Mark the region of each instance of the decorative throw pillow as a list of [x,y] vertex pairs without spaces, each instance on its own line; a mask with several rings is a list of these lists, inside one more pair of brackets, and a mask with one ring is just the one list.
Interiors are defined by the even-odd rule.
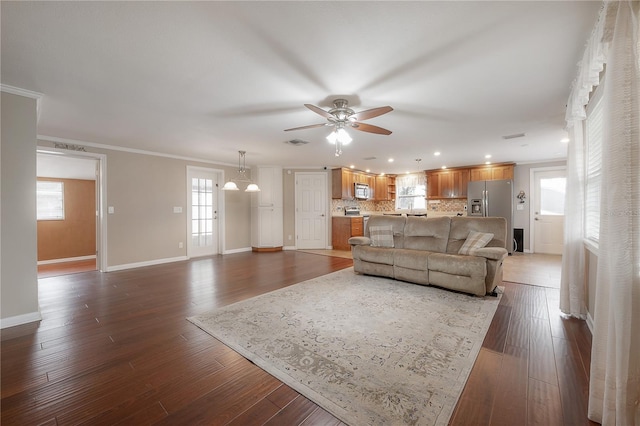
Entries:
[[394,247],[393,233],[392,226],[370,226],[369,231],[370,237],[372,242],[371,245],[377,247]]
[[460,249],[458,253],[466,255],[472,255],[477,249],[485,247],[494,237],[494,233],[483,233],[474,231],[470,231],[464,243]]

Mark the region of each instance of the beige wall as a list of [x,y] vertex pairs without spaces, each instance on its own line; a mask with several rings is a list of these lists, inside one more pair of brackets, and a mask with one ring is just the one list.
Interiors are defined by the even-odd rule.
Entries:
[[36,149],[37,127],[36,100],[2,92],[1,97],[1,139],[0,152],[1,202],[0,206],[1,260],[0,290],[2,327],[38,320],[39,316],[37,278],[36,190]]
[[530,251],[530,213],[531,191],[530,172],[532,168],[557,167],[562,166],[566,166],[566,161],[559,161],[539,163],[523,164],[517,164],[514,169],[514,197],[523,189],[526,194],[526,200],[524,204],[524,210],[517,210],[518,199],[514,199],[513,228],[523,228],[524,238],[524,251]]
[[[86,151],[106,155],[107,184],[106,205],[114,207],[114,214],[105,214],[107,225],[107,252],[106,269],[127,265],[162,261],[185,257],[187,253],[187,186],[186,181],[187,165],[223,171],[225,178],[234,177],[237,167],[220,165],[132,152],[86,147]],[[224,219],[225,236],[222,251],[232,251],[250,249],[250,194],[240,192],[221,192],[225,203]],[[40,140],[38,145],[51,147],[52,143]],[[182,213],[173,213],[173,207],[182,207]],[[178,247],[179,242],[183,242],[183,248]]]

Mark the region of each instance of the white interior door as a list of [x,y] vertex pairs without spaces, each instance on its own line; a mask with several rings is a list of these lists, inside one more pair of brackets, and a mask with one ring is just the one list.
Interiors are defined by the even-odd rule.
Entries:
[[563,249],[564,225],[564,207],[566,183],[566,170],[561,170],[539,171],[533,171],[534,190],[533,211],[533,250],[535,253],[558,254],[562,254]]
[[218,174],[211,170],[188,168],[187,176],[188,188],[187,216],[188,220],[187,251],[187,257],[197,257],[217,254],[219,245],[218,226]]
[[296,248],[301,249],[325,249],[327,245],[328,214],[327,209],[328,202],[327,185],[327,174],[322,172],[300,172],[296,174],[296,195],[295,199],[296,211]]

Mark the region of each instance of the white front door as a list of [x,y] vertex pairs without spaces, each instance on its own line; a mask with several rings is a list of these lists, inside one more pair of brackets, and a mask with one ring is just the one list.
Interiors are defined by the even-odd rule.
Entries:
[[560,170],[538,171],[533,172],[534,189],[533,212],[533,228],[534,232],[533,245],[533,251],[536,253],[555,254],[562,254],[563,249],[564,229],[564,207],[566,183],[566,170]]
[[189,167],[187,173],[188,189],[188,215],[187,256],[192,257],[204,256],[217,254],[219,245],[218,236],[218,175],[214,171]]
[[296,195],[295,199],[296,213],[296,248],[301,249],[323,249],[327,248],[327,225],[328,217],[327,206],[328,202],[327,185],[327,174],[323,172],[298,172],[296,175]]

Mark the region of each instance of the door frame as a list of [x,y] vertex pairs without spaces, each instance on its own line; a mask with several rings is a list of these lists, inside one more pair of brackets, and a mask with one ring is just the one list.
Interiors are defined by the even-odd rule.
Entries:
[[[559,171],[561,170],[565,172],[565,178],[567,168],[566,165],[560,166],[538,167],[530,169],[529,188],[530,193],[529,196],[530,200],[529,207],[529,253],[535,253],[535,232],[534,228],[535,216],[535,195],[536,197],[535,188],[535,174],[538,172]],[[564,241],[564,234],[563,239]]]
[[216,231],[218,236],[217,247],[217,254],[221,254],[225,253],[225,229],[224,222],[225,218],[224,213],[225,211],[224,198],[221,188],[220,182],[225,182],[224,177],[224,170],[198,166],[187,165],[185,171],[185,181],[186,185],[185,202],[186,209],[185,220],[185,251],[187,259],[191,258],[190,250],[191,226],[191,206],[188,202],[190,198],[191,188],[191,183],[189,179],[190,171],[197,171],[215,174],[217,179],[216,188],[216,196],[218,204],[217,225]]
[[106,271],[108,267],[107,262],[107,229],[106,210],[107,202],[106,198],[107,194],[107,155],[103,154],[81,151],[74,151],[56,148],[41,146],[36,146],[36,153],[41,154],[74,158],[78,158],[91,159],[97,161],[96,186],[96,252],[96,269],[102,272]]
[[[298,238],[297,240],[299,226],[298,203],[298,189],[297,182],[298,176],[302,174],[324,176],[325,181],[324,196],[325,200],[330,200],[329,195],[331,188],[331,183],[328,172],[322,171],[320,172],[307,171],[303,172],[294,172],[294,212],[295,210],[294,219],[294,245],[295,249],[298,249]],[[325,213],[324,211],[325,219],[325,230],[324,241],[325,249],[331,249],[331,230],[329,224],[331,205],[330,201],[325,203]]]

